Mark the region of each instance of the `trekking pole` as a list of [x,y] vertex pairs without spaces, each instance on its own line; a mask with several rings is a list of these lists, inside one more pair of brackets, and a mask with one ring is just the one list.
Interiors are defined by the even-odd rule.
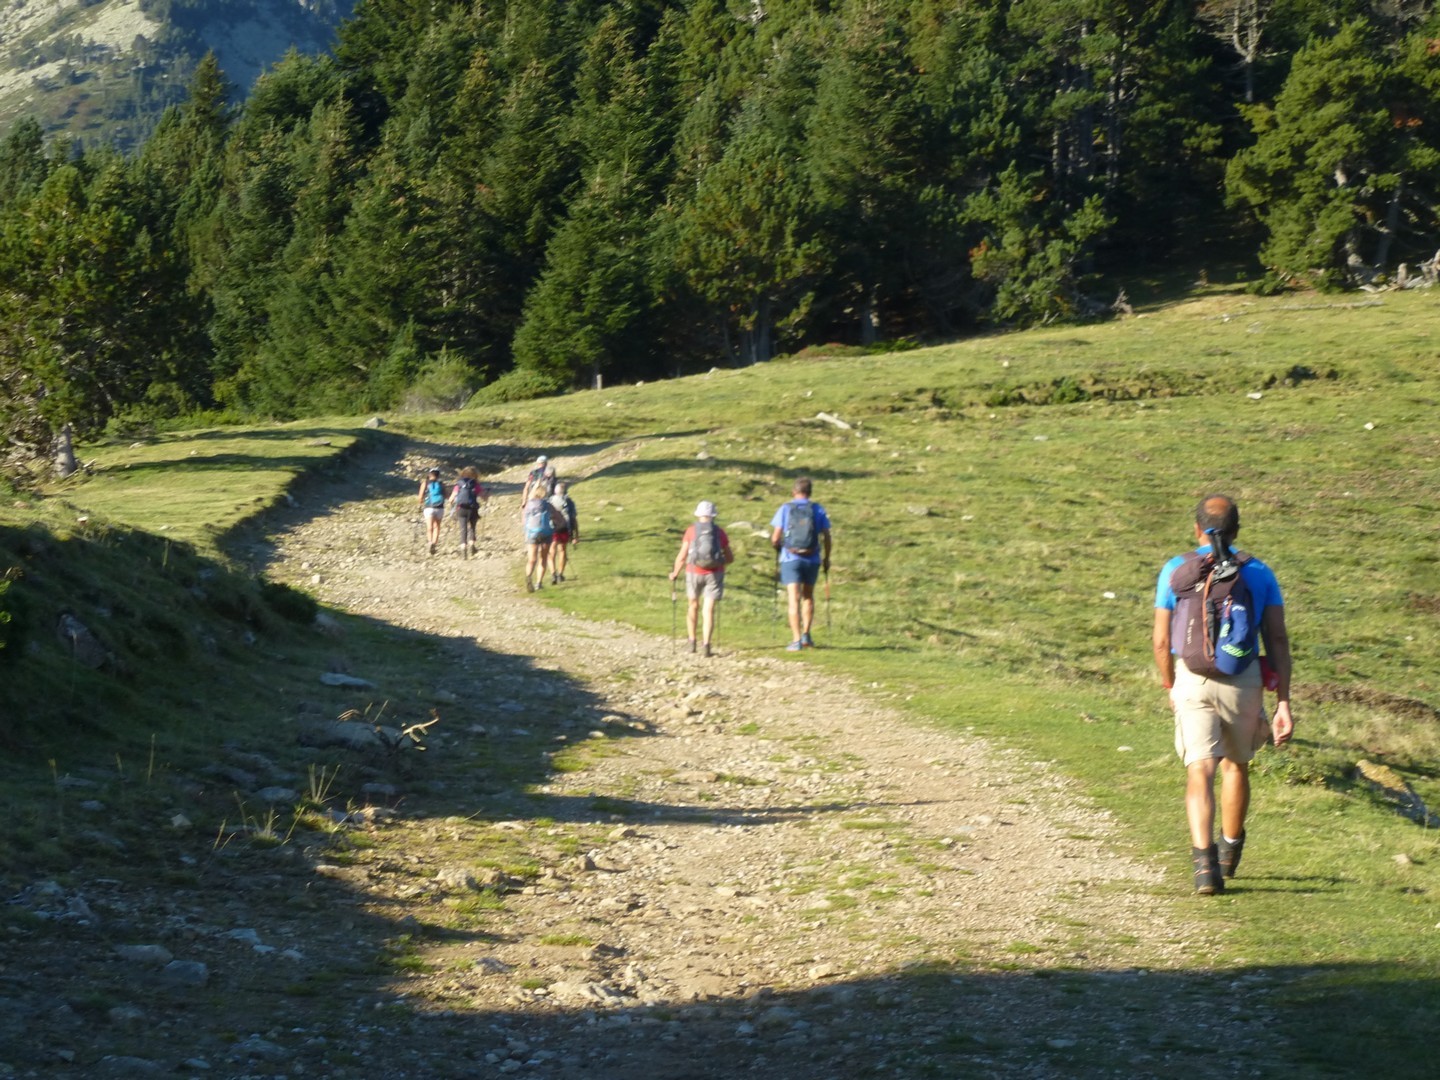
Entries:
[[678,625],[677,592],[674,580],[672,578],[671,583],[672,617],[672,653],[677,646]]
[[777,553],[772,592],[772,602],[773,620],[778,624],[780,620],[780,616],[779,597],[781,588],[780,577],[779,557]]
[[831,630],[831,593],[828,566],[824,567],[824,591],[826,622],[826,632],[828,637]]

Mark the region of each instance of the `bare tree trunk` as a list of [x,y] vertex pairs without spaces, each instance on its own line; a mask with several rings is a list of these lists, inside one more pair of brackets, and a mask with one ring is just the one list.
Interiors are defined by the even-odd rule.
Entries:
[[878,328],[879,322],[878,307],[874,291],[870,290],[866,294],[861,310],[860,328],[861,332],[861,343],[866,346],[874,345],[878,340]]
[[54,463],[57,474],[63,478],[72,475],[78,467],[73,447],[73,431],[70,424],[66,423],[55,437],[54,450]]
[[1400,224],[1401,205],[1405,190],[1405,180],[1403,174],[1398,180],[1388,207],[1384,227],[1379,230],[1380,234],[1374,261],[1377,272],[1385,272],[1394,238]]

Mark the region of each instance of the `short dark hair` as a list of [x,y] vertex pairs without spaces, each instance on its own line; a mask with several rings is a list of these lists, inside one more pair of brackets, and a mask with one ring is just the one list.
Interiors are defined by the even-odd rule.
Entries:
[[812,482],[810,478],[806,476],[797,477],[792,488],[793,493],[807,498],[811,495],[812,489]]
[[1215,493],[1203,497],[1196,506],[1195,519],[1197,524],[1203,532],[1209,533],[1213,530],[1219,533],[1228,541],[1233,541],[1238,534],[1240,527],[1240,517],[1238,507],[1234,500],[1227,495]]

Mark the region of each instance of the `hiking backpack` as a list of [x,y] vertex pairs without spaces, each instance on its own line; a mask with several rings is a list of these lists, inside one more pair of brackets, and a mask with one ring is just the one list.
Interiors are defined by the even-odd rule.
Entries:
[[689,551],[689,564],[697,569],[716,570],[724,567],[724,560],[717,529],[713,521],[708,522],[697,522]]
[[807,501],[790,502],[782,538],[782,547],[793,554],[805,557],[814,555],[817,545],[817,533],[814,512],[814,503]]
[[553,535],[554,528],[550,505],[542,499],[533,499],[526,505],[524,523],[527,540],[532,543],[547,540]]
[[454,497],[457,508],[461,507],[468,508],[477,505],[476,486],[476,481],[467,477],[461,477],[456,482],[454,490]]
[[425,505],[429,507],[438,507],[443,506],[445,499],[444,487],[441,481],[437,480],[427,481],[425,501]]
[[1253,558],[1248,554],[1232,551],[1219,558],[1212,553],[1187,552],[1182,563],[1172,573],[1170,583],[1176,602],[1171,621],[1171,648],[1190,672],[1207,678],[1234,676],[1244,671],[1259,653],[1259,628],[1252,596],[1241,568]]
[[550,510],[552,525],[556,532],[570,532],[570,519],[566,506],[569,500],[559,495],[553,495],[545,501]]

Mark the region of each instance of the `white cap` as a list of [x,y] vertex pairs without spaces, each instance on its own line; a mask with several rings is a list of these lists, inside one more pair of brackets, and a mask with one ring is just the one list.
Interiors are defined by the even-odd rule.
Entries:
[[548,463],[548,457],[542,454],[538,456],[536,460],[538,464]]
[[708,500],[703,500],[696,507],[694,514],[697,518],[704,517],[714,518],[717,514],[717,509],[714,503]]

